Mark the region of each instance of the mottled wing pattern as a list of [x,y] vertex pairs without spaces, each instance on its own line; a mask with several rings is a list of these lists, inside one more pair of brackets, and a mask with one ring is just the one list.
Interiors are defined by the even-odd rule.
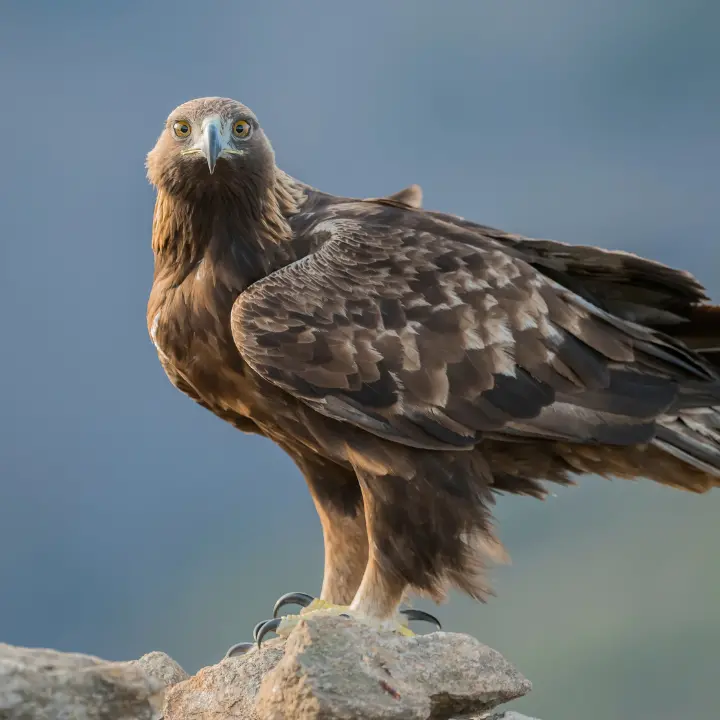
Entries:
[[620,318],[642,324],[670,335],[697,352],[718,371],[720,367],[720,306],[710,304],[704,288],[691,273],[627,252],[590,246],[571,245],[553,240],[528,238],[471,222],[461,217],[429,211],[432,216],[460,227],[473,230],[477,236],[496,240],[512,254],[520,257],[544,274],[596,306]]
[[495,240],[512,253],[522,258],[541,272],[595,305],[621,318],[671,331],[679,337],[709,336],[720,342],[720,308],[707,304],[708,298],[704,288],[691,273],[628,252],[591,246],[572,245],[552,240],[530,238],[474,223],[458,216],[434,212],[427,212],[435,218],[473,231],[477,236]]
[[720,361],[720,306],[711,305],[703,287],[692,274],[625,252],[604,250],[600,248],[567,245],[558,242],[524,239],[514,242],[514,248],[521,251],[531,264],[587,300],[619,317],[649,326],[669,334],[701,353],[717,367]]
[[232,316],[233,336],[242,356],[257,373],[329,416],[405,444],[431,448],[471,447],[482,435],[496,434],[628,444],[651,439],[654,419],[678,399],[676,378],[708,379],[708,369],[680,347],[645,328],[614,318],[561,286],[494,240],[427,216],[403,222],[402,209],[387,209],[381,214],[361,216],[347,208],[344,217],[332,217],[317,224],[312,233],[325,239],[318,251],[254,284],[236,302]]
[[701,284],[689,273],[630,253],[585,246],[572,246],[553,241],[522,238],[514,242],[513,247],[523,253],[530,263],[578,294],[622,318],[645,324],[672,325],[686,315],[688,308],[708,299]]

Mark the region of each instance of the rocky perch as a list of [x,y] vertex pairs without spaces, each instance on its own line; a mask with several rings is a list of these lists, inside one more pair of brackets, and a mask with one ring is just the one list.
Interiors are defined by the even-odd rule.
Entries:
[[237,720],[412,720],[476,718],[519,720],[525,717],[512,712],[491,715],[495,707],[526,694],[532,688],[529,682],[497,652],[466,635],[440,632],[410,638],[379,632],[344,617],[316,615],[303,619],[286,640],[272,640],[244,655],[226,659],[191,676],[164,653],[154,652],[134,662],[109,662],[86,655],[0,645],[0,719],[5,720]]

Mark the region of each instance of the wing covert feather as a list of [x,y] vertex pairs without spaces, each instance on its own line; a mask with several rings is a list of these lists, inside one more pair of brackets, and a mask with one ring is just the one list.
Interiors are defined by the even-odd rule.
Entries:
[[312,232],[325,238],[318,251],[255,283],[237,299],[232,315],[233,337],[244,359],[256,373],[329,416],[405,444],[439,448],[471,447],[486,433],[512,433],[556,438],[570,415],[581,438],[593,440],[593,431],[612,441],[607,418],[615,413],[617,427],[632,427],[633,443],[650,432],[648,422],[676,399],[674,372],[703,374],[682,352],[643,327],[614,318],[573,294],[492,240],[465,242],[467,230],[426,218],[426,227],[408,227],[371,217],[330,219],[319,223]]

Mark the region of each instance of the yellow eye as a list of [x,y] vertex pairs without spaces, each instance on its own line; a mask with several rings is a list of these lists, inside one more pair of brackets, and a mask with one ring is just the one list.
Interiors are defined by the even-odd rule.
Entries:
[[250,123],[245,120],[239,120],[234,123],[233,128],[233,134],[237,137],[243,138],[247,137],[250,133],[251,127]]
[[180,138],[184,138],[188,137],[191,133],[191,126],[187,121],[181,120],[174,123],[173,130],[175,135]]

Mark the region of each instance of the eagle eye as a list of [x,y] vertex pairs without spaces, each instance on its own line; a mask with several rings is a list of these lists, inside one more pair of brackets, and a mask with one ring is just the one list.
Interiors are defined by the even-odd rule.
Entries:
[[249,136],[251,130],[251,126],[249,122],[245,120],[237,120],[233,125],[233,136],[240,138],[245,138]]
[[178,120],[173,125],[173,131],[176,137],[180,138],[184,138],[188,137],[191,133],[191,127],[188,121],[182,120]]

